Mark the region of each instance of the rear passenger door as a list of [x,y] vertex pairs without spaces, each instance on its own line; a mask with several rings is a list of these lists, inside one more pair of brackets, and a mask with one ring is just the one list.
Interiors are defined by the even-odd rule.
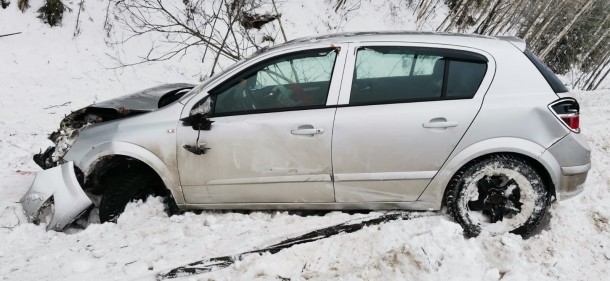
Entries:
[[339,103],[335,118],[332,145],[332,157],[336,202],[390,202],[415,201],[440,168],[457,144],[473,120],[481,105],[483,96],[491,81],[495,67],[493,60],[489,55],[468,49],[451,49],[434,45],[424,46],[394,46],[375,44],[353,46],[347,60]]

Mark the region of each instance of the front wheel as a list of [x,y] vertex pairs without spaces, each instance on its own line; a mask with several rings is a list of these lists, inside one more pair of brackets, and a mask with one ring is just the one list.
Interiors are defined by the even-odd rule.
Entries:
[[130,201],[145,200],[149,196],[166,196],[165,188],[160,178],[150,169],[136,165],[133,166],[116,168],[109,172],[104,182],[104,192],[102,196],[99,208],[100,222],[115,222]]
[[506,154],[500,154],[476,160],[458,171],[449,184],[446,197],[446,204],[449,212],[456,221],[463,227],[466,234],[472,237],[476,236],[483,232],[487,232],[493,235],[510,232],[524,236],[528,235],[536,228],[543,218],[549,203],[548,189],[540,175],[528,162],[519,157]]

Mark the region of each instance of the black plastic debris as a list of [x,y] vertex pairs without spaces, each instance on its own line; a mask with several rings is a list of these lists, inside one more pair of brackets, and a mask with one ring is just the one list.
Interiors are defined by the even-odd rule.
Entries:
[[270,22],[280,18],[280,15],[262,14],[256,14],[246,13],[244,12],[240,20],[240,24],[246,29],[251,29],[253,28],[261,30],[262,26]]
[[42,151],[38,154],[33,155],[33,160],[37,165],[46,170],[47,169],[57,166],[57,162],[54,162],[51,157],[55,150],[55,147],[51,146],[50,145],[43,153]]

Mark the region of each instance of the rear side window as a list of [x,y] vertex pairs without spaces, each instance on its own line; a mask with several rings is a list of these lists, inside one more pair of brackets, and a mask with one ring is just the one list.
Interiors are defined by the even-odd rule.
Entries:
[[426,49],[409,47],[377,46],[360,48],[357,53],[356,64],[350,97],[350,104],[369,104],[398,102],[425,101],[447,99],[465,99],[472,98],[480,86],[487,69],[487,63],[485,58],[473,53],[441,49]]
[[478,89],[482,81],[487,69],[487,64],[484,62],[449,60],[449,67],[447,83],[447,89],[446,96],[449,98],[472,98]]
[[568,92],[568,90],[565,86],[553,72],[550,68],[543,63],[539,58],[527,49],[524,53],[528,58],[536,67],[546,80],[551,87],[555,93],[559,93]]

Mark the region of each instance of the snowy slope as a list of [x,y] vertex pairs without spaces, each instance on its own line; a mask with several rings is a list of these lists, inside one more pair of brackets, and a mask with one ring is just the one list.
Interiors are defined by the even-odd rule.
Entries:
[[[294,236],[350,220],[378,215],[334,212],[317,216],[304,216],[284,212],[222,213],[204,212],[200,214],[191,213],[167,218],[159,200],[131,204],[116,224],[93,224],[81,231],[73,230],[69,233],[45,232],[44,227],[27,223],[17,202],[29,186],[38,168],[31,160],[32,154],[51,144],[46,138],[66,113],[88,104],[166,82],[196,82],[209,66],[201,64],[196,53],[174,61],[123,69],[112,69],[115,64],[107,54],[129,57],[139,50],[106,45],[103,27],[106,4],[105,0],[87,0],[81,18],[82,32],[77,38],[72,37],[76,13],[66,13],[63,28],[50,28],[35,19],[35,11],[43,0],[30,0],[32,8],[23,15],[15,9],[16,0],[7,10],[0,10],[0,34],[22,31],[20,35],[0,38],[0,195],[0,277],[4,280],[134,280],[152,280],[157,273],[201,259],[234,254],[265,247]],[[607,280],[610,273],[610,104],[610,90],[575,93],[581,102],[583,134],[589,139],[593,152],[593,165],[585,192],[580,196],[553,206],[548,229],[527,240],[514,235],[465,239],[459,226],[443,215],[426,216],[409,220],[394,221],[286,249],[275,254],[251,255],[225,269],[194,277],[205,280],[278,280],[282,277],[294,280],[394,280]],[[341,20],[325,0],[300,1],[292,0],[283,3],[281,9],[290,38],[334,31],[414,29],[416,23],[409,21],[413,12],[401,7],[388,7],[364,1],[360,10],[352,12],[349,21]]]

